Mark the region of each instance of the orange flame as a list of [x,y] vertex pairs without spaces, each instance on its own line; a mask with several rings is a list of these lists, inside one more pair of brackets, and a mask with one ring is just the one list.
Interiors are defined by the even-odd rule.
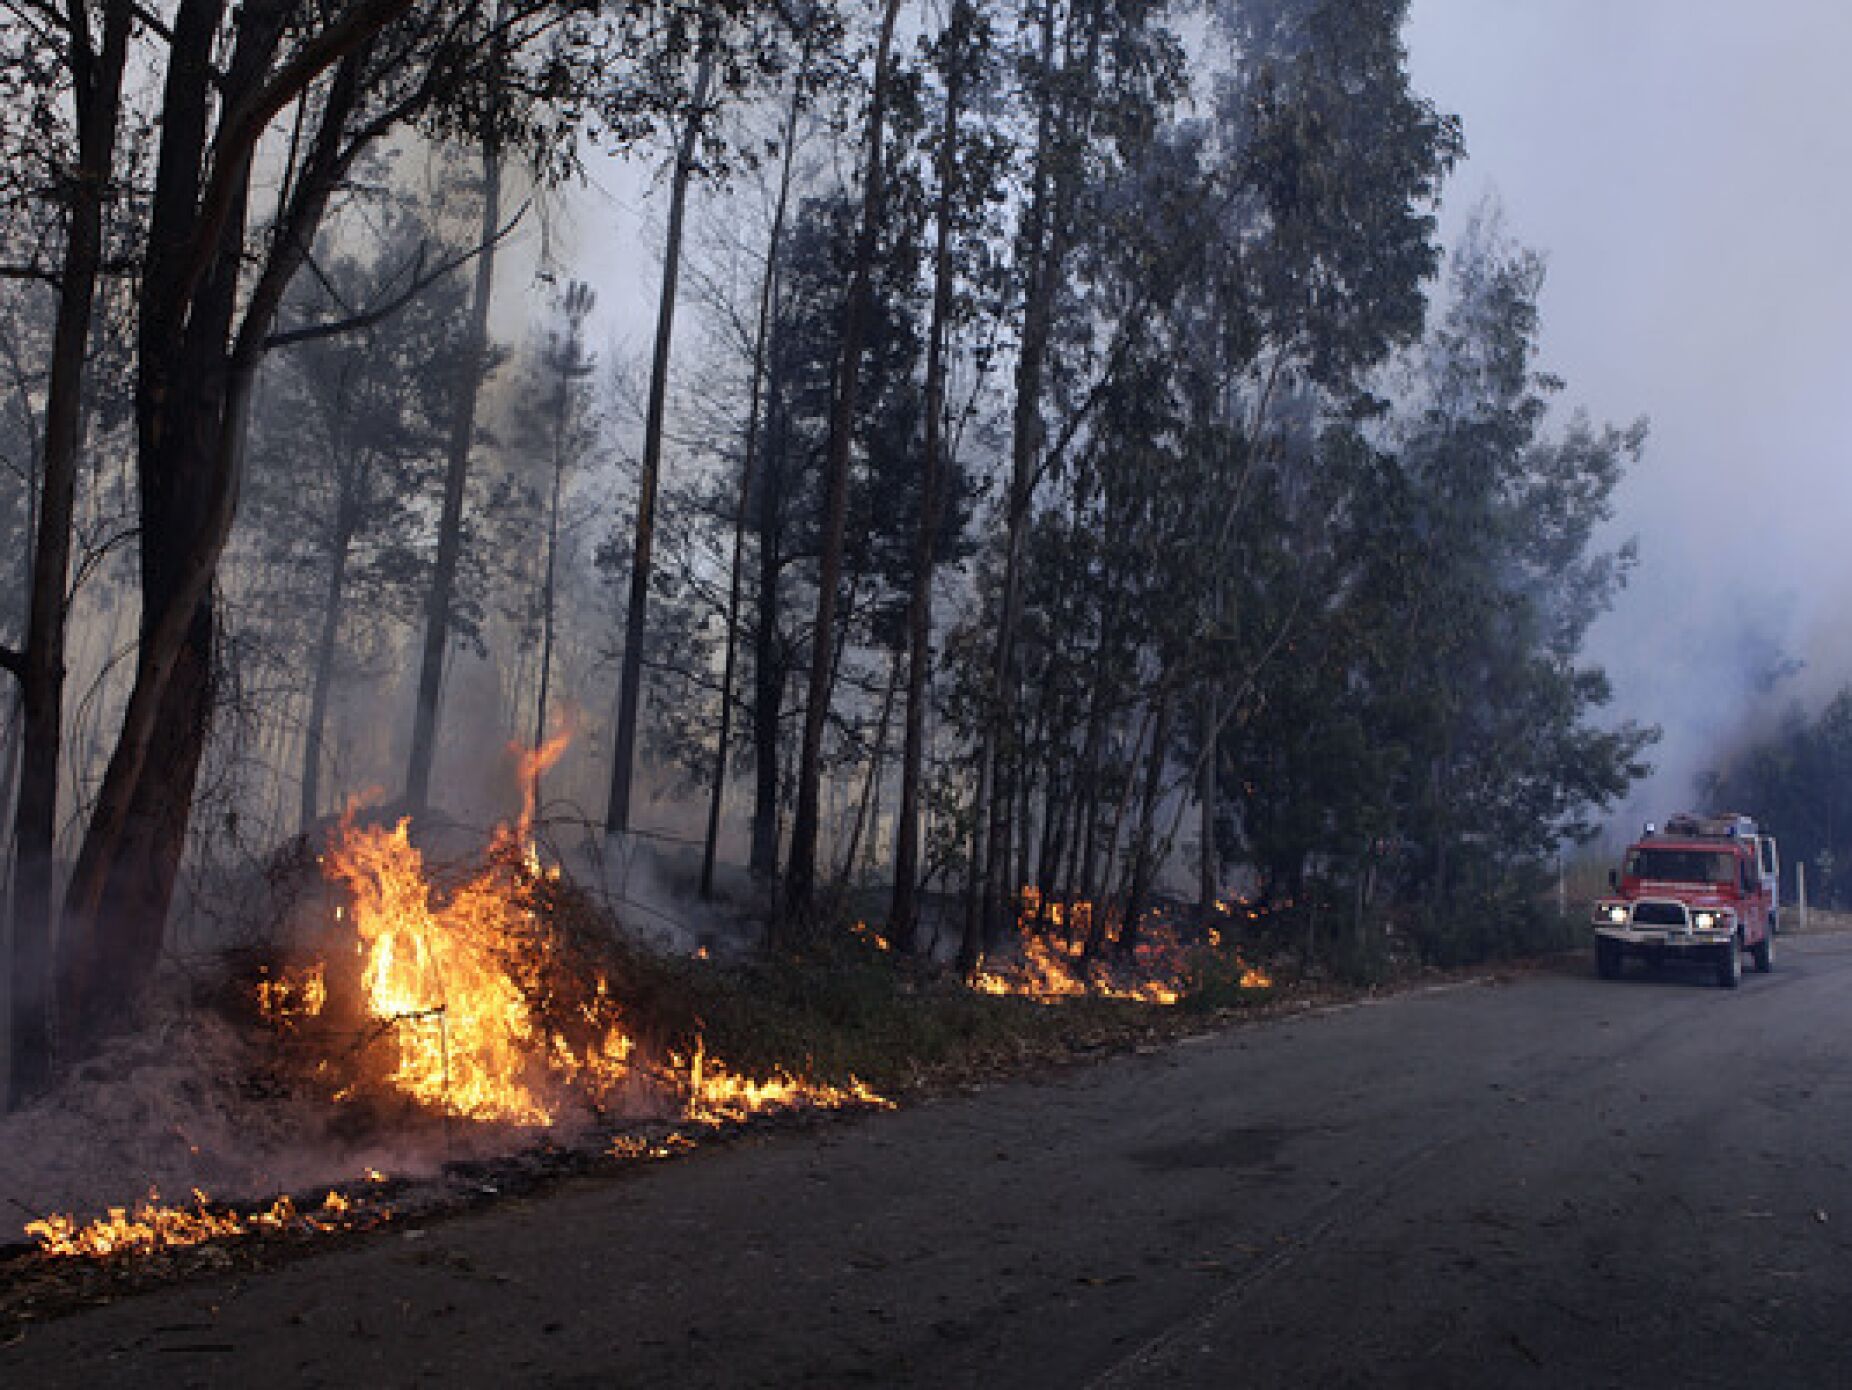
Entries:
[[195,1187],[191,1207],[165,1207],[154,1190],[132,1210],[112,1206],[104,1216],[81,1226],[72,1216],[55,1214],[26,1224],[25,1233],[37,1241],[43,1254],[55,1257],[104,1257],[127,1252],[140,1253],[193,1246],[221,1238],[290,1230],[327,1231],[342,1228],[362,1205],[337,1190],[329,1191],[317,1211],[301,1212],[288,1195],[279,1196],[268,1207],[241,1214],[234,1210],[214,1210],[208,1195]]
[[[1185,981],[1202,955],[1202,947],[1186,947],[1176,927],[1153,910],[1140,917],[1138,938],[1128,961],[1086,961],[1084,944],[1092,928],[1095,905],[1088,900],[1046,901],[1035,886],[1021,889],[1016,961],[980,970],[971,983],[979,991],[996,995],[1012,995],[1047,1001],[1085,996],[1171,1005],[1183,998]],[[1271,988],[1271,977],[1237,958],[1242,970],[1241,989]],[[1209,951],[1222,949],[1224,932],[1212,926],[1204,934]],[[1233,907],[1226,901],[1214,905],[1222,916],[1232,915]],[[1043,921],[1055,928],[1054,934],[1037,929]],[[1109,918],[1109,940],[1124,928],[1113,931]]]
[[[532,841],[534,777],[561,756],[570,735],[561,732],[536,751],[517,750],[525,804],[514,826],[498,828],[485,867],[445,900],[434,893],[405,819],[392,828],[356,826],[351,809],[323,859],[326,874],[349,888],[365,1012],[377,1025],[379,1043],[395,1050],[386,1084],[426,1105],[469,1119],[548,1127],[573,1096],[596,1106],[631,1079],[683,1094],[690,1118],[737,1118],[758,1110],[800,1104],[821,1108],[885,1103],[858,1082],[844,1089],[782,1075],[769,1082],[746,1082],[706,1058],[701,1045],[688,1063],[672,1057],[670,1068],[643,1064],[608,982],[575,967],[536,905],[535,887],[559,871],[542,872]],[[569,1025],[562,1028],[557,983],[570,974]],[[549,1000],[550,1013],[542,1018],[540,1000]]]

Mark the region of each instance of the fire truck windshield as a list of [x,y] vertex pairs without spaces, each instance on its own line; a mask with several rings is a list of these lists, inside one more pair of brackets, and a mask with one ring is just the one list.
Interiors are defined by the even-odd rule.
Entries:
[[1625,872],[1628,877],[1668,882],[1726,884],[1732,882],[1736,875],[1736,856],[1726,852],[1661,848],[1644,848],[1630,851],[1626,859]]

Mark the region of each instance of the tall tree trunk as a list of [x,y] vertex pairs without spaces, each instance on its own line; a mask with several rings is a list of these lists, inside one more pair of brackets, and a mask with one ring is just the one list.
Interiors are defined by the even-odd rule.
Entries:
[[1133,863],[1118,946],[1120,954],[1129,956],[1137,943],[1141,917],[1151,893],[1157,865],[1154,843],[1154,826],[1158,802],[1162,793],[1162,776],[1168,756],[1174,702],[1167,683],[1158,694],[1158,708],[1150,753],[1147,759],[1133,854]]
[[[759,489],[758,528],[760,537],[754,649],[753,733],[755,792],[749,869],[756,880],[770,884],[776,877],[779,842],[779,803],[781,714],[787,670],[780,647],[778,626],[782,611],[780,585],[783,561],[779,543],[784,471],[781,445],[772,437],[765,459],[766,465]],[[775,381],[768,411],[768,437],[779,408]]]
[[692,107],[684,123],[673,172],[664,261],[647,403],[623,651],[611,787],[605,828],[607,836],[622,836],[631,830],[631,801],[644,646],[666,402],[688,188],[695,170],[702,125],[714,75],[713,35],[705,34],[696,74]]
[[847,888],[868,820],[871,806],[875,800],[886,749],[892,710],[901,681],[903,658],[897,651],[894,658],[877,723],[876,734],[862,791],[845,852],[842,856],[836,879],[836,886],[839,892]]
[[900,0],[885,0],[876,51],[874,77],[865,136],[866,149],[861,219],[845,308],[842,342],[829,430],[826,509],[822,536],[817,602],[791,847],[779,921],[781,932],[808,929],[813,908],[820,805],[822,746],[832,680],[834,637],[846,519],[849,473],[861,363],[883,200],[885,119],[889,88],[889,61]]
[[[132,1018],[158,961],[206,735],[212,688],[213,582],[236,514],[254,378],[282,295],[307,254],[334,188],[358,152],[346,139],[372,34],[361,13],[326,52],[334,73],[290,208],[248,293],[240,292],[251,153],[261,126],[215,140],[208,162],[207,119],[215,107],[237,112],[260,87],[287,102],[290,84],[264,83],[291,8],[246,0],[230,62],[222,73],[210,62],[223,0],[183,0],[173,26],[161,141],[142,282],[137,411],[141,504],[142,615],[135,679],[67,894],[59,961],[60,1028],[79,1046]],[[380,0],[363,14],[390,23],[406,0]],[[316,74],[296,69],[305,86]]]
[[1205,684],[1202,701],[1201,752],[1199,760],[1197,793],[1200,809],[1200,853],[1198,867],[1198,920],[1206,926],[1213,920],[1219,898],[1219,856],[1216,844],[1216,832],[1218,785],[1217,750],[1221,720],[1217,710],[1215,686],[1212,680]]
[[437,549],[425,608],[422,650],[405,792],[406,807],[415,814],[428,808],[437,742],[445,660],[450,640],[452,610],[462,547],[462,521],[481,387],[488,370],[489,348],[488,331],[500,213],[501,161],[493,136],[486,141],[482,153],[481,249],[477,259],[468,326],[458,370],[457,394],[446,449],[446,471],[438,526]]
[[[1013,914],[1006,902],[1013,778],[1020,751],[1014,747],[1016,717],[1016,636],[1021,622],[1024,551],[1036,480],[1045,444],[1041,405],[1048,354],[1055,320],[1055,302],[1071,236],[1072,201],[1077,182],[1076,154],[1091,113],[1091,98],[1083,91],[1074,106],[1058,105],[1057,93],[1067,84],[1054,80],[1055,8],[1051,1],[1042,10],[1042,61],[1047,91],[1040,116],[1034,178],[1024,240],[1028,264],[1022,337],[1016,365],[1004,566],[991,667],[992,701],[990,735],[993,783],[985,923],[986,941],[999,940]],[[1084,58],[1069,49],[1061,77],[1091,83],[1099,44],[1099,20],[1090,23]]]
[[12,667],[20,677],[22,758],[14,817],[15,861],[13,904],[11,1048],[13,1101],[42,1092],[48,1082],[52,1048],[51,1015],[52,888],[58,773],[62,734],[66,609],[75,489],[81,441],[83,377],[103,248],[103,211],[113,168],[122,85],[133,7],[124,0],[109,0],[102,8],[101,44],[93,46],[88,5],[74,0],[67,7],[70,71],[79,154],[70,187],[66,238],[45,410],[41,479],[25,645]]
[[954,0],[947,23],[945,108],[940,136],[934,263],[934,290],[928,338],[920,515],[912,550],[912,571],[908,613],[907,680],[900,802],[897,809],[893,892],[888,917],[888,936],[896,952],[912,954],[917,940],[920,833],[919,814],[924,757],[927,680],[931,660],[932,596],[942,483],[947,350],[953,297],[952,229],[959,195],[959,134],[965,67],[960,44],[972,21],[970,0]]
[[988,858],[986,839],[990,825],[988,809],[993,787],[990,749],[981,745],[978,751],[978,783],[973,804],[964,920],[957,961],[960,974],[968,978],[976,972],[985,955],[985,902],[987,897],[985,875]]
[[545,561],[541,599],[542,637],[538,662],[537,691],[530,786],[525,791],[537,815],[541,800],[541,751],[547,739],[547,722],[553,652],[555,644],[557,555],[563,478],[568,462],[573,415],[572,383],[591,369],[582,359],[582,326],[595,297],[584,282],[571,283],[563,301],[569,328],[555,366],[560,379],[555,404],[553,473],[548,514]]
[[[761,436],[760,421],[767,355],[779,279],[778,270],[793,178],[796,142],[812,54],[808,29],[783,132],[779,189],[767,245],[765,269],[761,281],[751,366],[747,423],[735,517],[722,680],[720,720],[703,854],[700,894],[703,899],[713,899],[716,859],[732,731],[733,703],[745,569],[745,546]],[[768,870],[775,870],[776,849],[775,843],[764,861]],[[758,838],[755,833],[752,859],[755,870],[759,868]]]
[[352,520],[348,500],[341,500],[328,582],[325,590],[317,645],[309,716],[305,730],[298,822],[298,832],[306,834],[320,814],[320,772],[325,753],[325,733],[334,662],[352,537]]

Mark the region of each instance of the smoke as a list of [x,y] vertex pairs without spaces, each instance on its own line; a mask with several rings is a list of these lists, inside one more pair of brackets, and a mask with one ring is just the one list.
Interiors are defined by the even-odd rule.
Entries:
[[1844,325],[1852,315],[1852,279],[1842,270],[1852,188],[1828,173],[1852,161],[1852,102],[1837,67],[1852,38],[1852,9],[1827,5],[1783,5],[1779,19],[1721,0],[1559,0],[1545,7],[1490,6],[1478,0],[1414,0],[1407,36],[1416,85],[1442,109],[1461,115],[1470,159],[1450,187],[1444,226],[1450,236],[1493,187],[1506,208],[1512,233],[1547,254],[1551,272],[1541,300],[1545,365],[1567,381],[1566,398],[1605,420],[1651,419],[1647,457],[1618,490],[1610,543],[1637,536],[1641,561],[1629,588],[1592,632],[1588,655],[1612,674],[1616,698],[1610,715],[1661,727],[1654,772],[1616,817],[1658,816],[1694,801],[1697,780],[1796,701],[1813,710],[1852,675],[1843,611],[1852,588],[1852,553],[1838,534],[1852,507],[1852,425],[1843,408]]

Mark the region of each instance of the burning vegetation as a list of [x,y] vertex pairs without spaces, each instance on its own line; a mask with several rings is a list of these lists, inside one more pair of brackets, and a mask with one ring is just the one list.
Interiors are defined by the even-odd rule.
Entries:
[[[370,821],[351,805],[315,860],[322,887],[293,943],[247,965],[237,991],[245,1035],[257,1040],[273,1090],[320,1117],[330,1131],[384,1148],[412,1136],[441,1142],[447,1172],[458,1148],[479,1156],[570,1151],[586,1161],[665,1159],[694,1146],[705,1131],[782,1113],[885,1107],[890,1086],[1005,1064],[1033,1036],[1052,1055],[1147,1026],[1123,1004],[1176,1005],[1214,976],[1228,992],[1266,992],[1272,981],[1222,941],[1236,908],[1224,903],[1217,925],[1163,907],[1143,915],[1131,935],[1083,902],[1046,902],[1026,891],[1013,950],[966,981],[921,975],[898,960],[878,931],[858,922],[831,959],[724,964],[707,954],[667,958],[630,943],[599,902],[536,853],[530,802],[467,867],[452,873],[428,865],[408,819]],[[46,1256],[95,1258],[178,1249],[224,1239],[315,1234],[391,1221],[384,1178],[372,1169],[355,1189],[296,1186],[294,1195],[254,1204],[217,1203],[196,1187],[190,1203],[164,1204],[156,1194],[91,1220],[51,1214],[25,1228]],[[1074,1008],[1023,1010],[993,996]],[[521,784],[531,789],[538,761],[522,767]]]
[[771,1108],[883,1105],[883,1099],[853,1077],[842,1085],[808,1081],[781,1069],[764,1076],[744,1076],[710,1054],[699,1030],[679,1041],[625,1001],[639,994],[636,957],[627,954],[598,911],[556,869],[542,866],[531,835],[534,777],[563,751],[562,737],[523,763],[520,779],[530,796],[517,822],[497,828],[481,866],[448,892],[434,884],[404,818],[391,825],[362,825],[351,807],[321,858],[323,872],[344,898],[317,956],[258,983],[255,1002],[295,1057],[331,1087],[330,1099],[376,1103],[391,1096],[447,1118],[542,1129],[554,1126],[566,1112],[672,1114],[695,1120],[738,1120]]
[[[677,1126],[652,1138],[620,1134],[604,1150],[614,1157],[664,1157],[692,1144],[687,1130],[740,1123],[771,1112],[887,1106],[890,1102],[852,1074],[838,1082],[810,1078],[785,1065],[736,1066],[714,1055],[687,1000],[674,998],[588,895],[542,863],[531,838],[531,800],[515,823],[497,828],[481,861],[453,886],[435,882],[405,820],[369,825],[351,805],[318,860],[331,899],[305,944],[256,965],[239,993],[247,1020],[265,1041],[275,1088],[308,1097],[353,1133],[412,1132],[436,1123],[447,1138],[458,1123],[497,1134],[505,1149],[558,1129],[633,1122]],[[48,1215],[25,1228],[46,1255],[92,1257],[173,1249],[225,1238],[347,1229],[388,1219],[391,1212],[372,1198],[331,1190],[315,1205],[285,1196],[250,1210],[217,1203],[196,1188],[190,1204],[164,1204],[157,1193],[85,1223],[70,1215]],[[522,769],[523,784],[560,749],[556,743]]]
[[[1023,888],[1015,944],[1000,963],[988,963],[972,978],[975,989],[988,994],[1022,996],[1045,1001],[1082,997],[1128,1000],[1167,1006],[1181,1002],[1207,969],[1224,965],[1224,932],[1213,925],[1193,931],[1161,907],[1142,914],[1131,934],[1109,912],[1096,920],[1096,907],[1089,901],[1044,901],[1036,887]],[[1238,987],[1245,991],[1266,991],[1273,985],[1270,975],[1232,955]],[[1219,915],[1229,917],[1236,908],[1225,902],[1217,904]]]

